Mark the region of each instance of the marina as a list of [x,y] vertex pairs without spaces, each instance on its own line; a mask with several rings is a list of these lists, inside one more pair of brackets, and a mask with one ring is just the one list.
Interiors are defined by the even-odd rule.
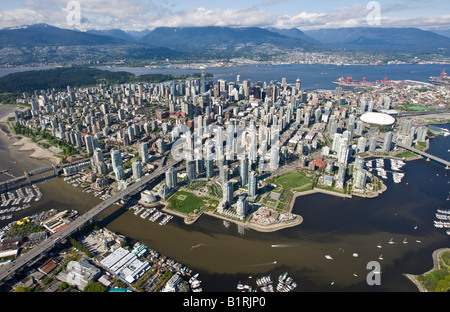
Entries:
[[146,208],[138,204],[128,207],[128,210],[134,210],[134,212],[133,212],[136,216],[140,216],[143,219],[147,219],[153,222],[162,217],[161,221],[158,221],[159,225],[166,225],[173,217],[172,215],[162,212],[155,208]]
[[33,198],[37,201],[41,200],[42,194],[38,186],[32,185],[33,190],[28,187],[18,189],[14,192],[9,190],[6,194],[4,193],[0,194],[1,203],[0,206],[0,221],[7,220],[13,218],[13,213],[32,207],[30,203]]
[[[397,159],[390,159],[390,170],[385,170],[385,160],[381,158],[379,159],[366,161],[365,164],[369,171],[371,172],[375,170],[378,176],[385,180],[388,178],[387,172],[392,174],[393,181],[400,184],[405,175],[405,173],[400,171],[405,164],[405,162],[401,160]],[[373,167],[373,163],[375,160],[375,167]]]
[[270,275],[260,277],[256,279],[256,288],[250,283],[242,283],[240,280],[237,286],[237,290],[243,292],[256,292],[259,290],[263,292],[290,292],[294,290],[297,286],[297,284],[292,277],[288,276],[288,271],[283,274],[279,275],[275,288],[274,285],[274,281],[272,280]]

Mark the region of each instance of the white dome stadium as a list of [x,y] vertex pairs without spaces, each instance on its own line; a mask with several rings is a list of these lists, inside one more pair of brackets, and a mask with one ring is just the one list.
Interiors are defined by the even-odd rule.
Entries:
[[395,119],[395,118],[389,115],[384,113],[369,112],[364,114],[360,117],[361,121],[362,121],[368,124],[379,126],[390,126],[394,124],[396,120]]

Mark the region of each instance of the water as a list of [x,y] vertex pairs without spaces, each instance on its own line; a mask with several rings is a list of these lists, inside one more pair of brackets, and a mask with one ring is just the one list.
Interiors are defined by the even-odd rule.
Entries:
[[[318,89],[335,89],[337,85],[331,82],[338,80],[341,77],[351,76],[360,82],[365,77],[370,81],[382,80],[386,77],[391,80],[413,80],[427,82],[430,76],[439,76],[444,65],[413,65],[409,64],[399,65],[387,65],[377,66],[355,65],[346,66],[307,64],[291,64],[287,65],[253,65],[224,68],[208,67],[204,72],[213,74],[213,80],[224,79],[228,81],[235,81],[240,74],[240,81],[249,80],[253,82],[267,82],[276,81],[281,82],[282,78],[286,78],[287,83],[294,84],[299,77],[304,90]],[[161,69],[139,68],[115,68],[99,67],[103,69],[117,71],[121,70],[128,71],[136,75],[155,73],[178,75],[186,75],[200,72],[200,69],[183,69],[171,68]]]
[[[247,80],[265,82],[276,81],[281,82],[282,78],[286,78],[287,83],[294,84],[297,78],[300,78],[303,90],[319,89],[334,89],[338,85],[331,83],[342,77],[352,76],[355,80],[362,81],[364,76],[369,81],[383,80],[386,75],[389,80],[413,80],[427,82],[430,76],[439,76],[441,71],[446,65],[432,64],[417,65],[419,64],[387,65],[376,66],[358,65],[339,66],[333,65],[305,64],[289,64],[285,65],[253,65],[223,68],[209,67],[202,71],[213,74],[213,80],[222,79],[229,81],[235,81],[238,75],[240,75],[240,81]],[[200,72],[200,69],[161,68],[154,69],[148,68],[131,68],[127,67],[113,68],[100,66],[99,69],[115,71],[127,71],[137,75],[156,73],[179,75],[186,75]],[[0,68],[0,77],[4,76],[10,73],[30,70],[49,69],[52,67],[41,67],[37,68]]]
[[[434,215],[437,208],[450,209],[449,192],[449,177],[442,165],[424,160],[408,161],[403,169],[406,174],[401,184],[395,184],[389,174],[387,183],[388,190],[376,199],[346,199],[320,194],[298,197],[293,211],[303,216],[304,222],[299,226],[271,233],[262,233],[247,229],[243,235],[233,223],[227,228],[220,219],[204,216],[193,225],[185,225],[181,218],[175,217],[165,226],[135,216],[132,211],[118,210],[118,206],[113,207],[100,217],[109,229],[145,243],[150,247],[200,273],[203,290],[208,291],[236,291],[237,282],[250,282],[255,286],[256,278],[270,274],[274,281],[281,273],[288,272],[298,284],[296,291],[417,291],[416,287],[401,274],[407,273],[420,274],[432,268],[432,252],[436,249],[449,246],[449,239],[444,230],[433,228]],[[62,181],[62,178],[53,178],[39,184],[43,194],[43,199],[28,210],[21,210],[13,220],[46,209],[75,209],[82,213],[97,204],[100,200]],[[227,69],[216,69],[215,78],[229,76],[231,81],[239,72],[241,79],[264,80],[287,78],[295,80],[303,68],[300,76],[305,86],[316,76],[322,88],[337,77],[322,74],[327,65],[291,65],[271,67],[262,69],[255,66]],[[397,78],[393,72],[387,72],[388,78],[420,80],[440,72],[442,66],[434,65],[361,66],[360,71],[370,80],[384,78],[385,71],[399,69]],[[11,142],[0,135],[0,169],[7,168],[15,175],[48,162],[28,158],[31,152],[20,152],[18,147],[11,147]],[[381,286],[368,286],[366,282],[366,264],[373,260],[381,262]],[[449,160],[450,137],[439,137],[432,140],[429,152]],[[335,67],[335,72],[346,70],[355,78],[360,78],[355,72],[358,66]],[[324,259],[326,254],[333,255],[333,260]],[[307,68],[314,72],[310,77],[306,73]],[[392,237],[395,242],[394,246],[387,243]],[[408,238],[408,244],[401,244],[404,238]],[[351,255],[355,252],[359,253],[357,259]],[[377,260],[382,253],[384,260]],[[380,242],[382,249],[376,248]],[[275,73],[273,68],[281,70]]]

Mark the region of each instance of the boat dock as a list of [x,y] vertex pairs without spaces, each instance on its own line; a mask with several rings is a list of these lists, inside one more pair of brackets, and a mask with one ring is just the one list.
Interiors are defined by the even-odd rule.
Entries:
[[157,220],[162,217],[161,221],[158,221],[159,225],[164,225],[168,223],[173,217],[172,215],[162,212],[155,208],[146,208],[138,204],[136,204],[126,209],[133,210],[134,210],[134,215],[139,216],[143,219],[147,219],[151,221],[151,222],[155,222]]

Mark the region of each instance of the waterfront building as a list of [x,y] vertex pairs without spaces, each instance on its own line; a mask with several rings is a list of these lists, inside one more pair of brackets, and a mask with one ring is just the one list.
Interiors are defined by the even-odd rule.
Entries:
[[249,208],[248,201],[246,197],[247,196],[239,196],[237,203],[237,207],[236,209],[237,215],[241,218],[245,218],[245,217],[248,213]]
[[422,141],[422,142],[426,141],[427,133],[427,128],[425,126],[421,126],[417,128],[417,139],[418,141]]
[[341,189],[344,188],[346,173],[347,168],[346,165],[342,164],[339,164],[339,169],[337,175],[337,180],[336,187]]
[[355,171],[355,175],[353,181],[353,186],[360,189],[364,189],[366,184],[367,179],[367,175],[366,171],[360,168]]
[[223,185],[223,200],[226,202],[228,206],[231,206],[233,203],[234,184],[230,181],[226,181]]

